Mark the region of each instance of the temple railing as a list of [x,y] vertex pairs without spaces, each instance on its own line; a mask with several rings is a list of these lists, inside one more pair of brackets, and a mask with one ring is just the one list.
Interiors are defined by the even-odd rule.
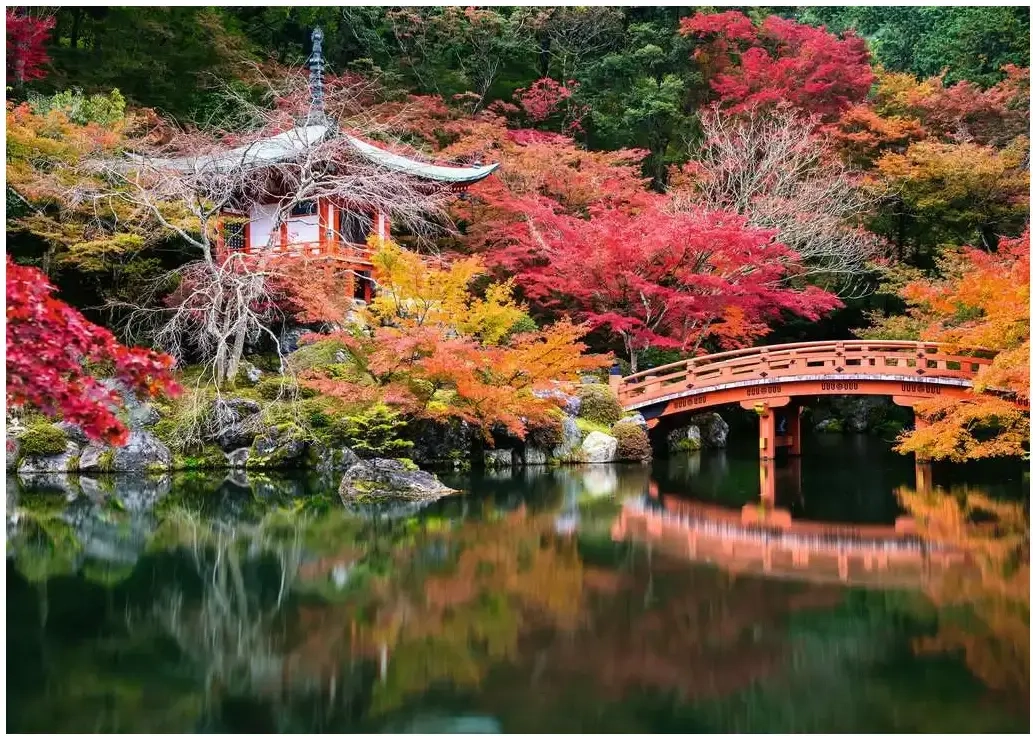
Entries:
[[973,379],[990,365],[992,358],[952,354],[936,343],[904,341],[847,340],[800,343],[757,347],[698,357],[638,372],[623,378],[611,376],[611,384],[624,406],[637,405],[687,390],[721,386],[749,380],[834,375],[882,375],[896,377]]

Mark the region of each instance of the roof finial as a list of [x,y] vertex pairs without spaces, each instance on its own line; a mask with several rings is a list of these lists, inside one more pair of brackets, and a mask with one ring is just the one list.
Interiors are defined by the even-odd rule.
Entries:
[[312,31],[312,53],[308,62],[310,73],[309,79],[310,95],[310,109],[308,117],[308,124],[320,124],[326,121],[324,106],[323,81],[324,62],[322,56],[322,50],[323,32],[319,26]]

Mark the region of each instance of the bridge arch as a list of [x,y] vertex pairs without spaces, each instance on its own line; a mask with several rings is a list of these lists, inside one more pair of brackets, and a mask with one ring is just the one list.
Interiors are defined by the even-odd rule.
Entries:
[[[848,340],[799,343],[750,348],[684,360],[622,377],[610,376],[610,384],[624,409],[640,411],[652,427],[663,417],[736,403],[761,415],[760,457],[773,458],[775,446],[775,410],[788,407],[794,398],[827,395],[885,395],[905,407],[934,397],[963,397],[970,392],[975,378],[989,367],[992,358],[954,355],[937,343],[907,341]],[[788,444],[792,454],[799,454],[799,411],[789,408],[790,429],[782,444]]]

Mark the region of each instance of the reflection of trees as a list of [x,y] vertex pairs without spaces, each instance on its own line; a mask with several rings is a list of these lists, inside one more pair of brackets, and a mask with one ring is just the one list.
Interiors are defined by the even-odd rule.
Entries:
[[920,535],[931,541],[952,546],[965,552],[977,570],[958,568],[931,582],[927,594],[942,609],[936,634],[916,642],[919,650],[928,652],[963,651],[968,667],[992,689],[1022,694],[1028,709],[1029,677],[1030,607],[1029,526],[1028,509],[1021,503],[994,500],[979,492],[949,494],[933,489],[914,491],[903,488],[897,491],[902,504],[915,519]]

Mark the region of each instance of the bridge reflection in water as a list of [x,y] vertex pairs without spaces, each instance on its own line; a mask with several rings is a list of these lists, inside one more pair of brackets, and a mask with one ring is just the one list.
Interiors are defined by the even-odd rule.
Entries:
[[[883,588],[923,588],[947,569],[967,569],[965,554],[944,545],[932,543],[919,537],[912,519],[900,516],[895,525],[842,524],[793,519],[787,510],[763,501],[759,505],[746,505],[739,511],[671,495],[660,496],[655,482],[651,482],[648,495],[625,503],[611,529],[612,539],[650,544],[671,555],[713,565],[734,573]],[[762,494],[768,485],[773,500],[774,466],[761,463]],[[931,480],[929,464],[916,464],[917,486],[927,488]],[[799,488],[799,463],[791,463],[789,470]]]

